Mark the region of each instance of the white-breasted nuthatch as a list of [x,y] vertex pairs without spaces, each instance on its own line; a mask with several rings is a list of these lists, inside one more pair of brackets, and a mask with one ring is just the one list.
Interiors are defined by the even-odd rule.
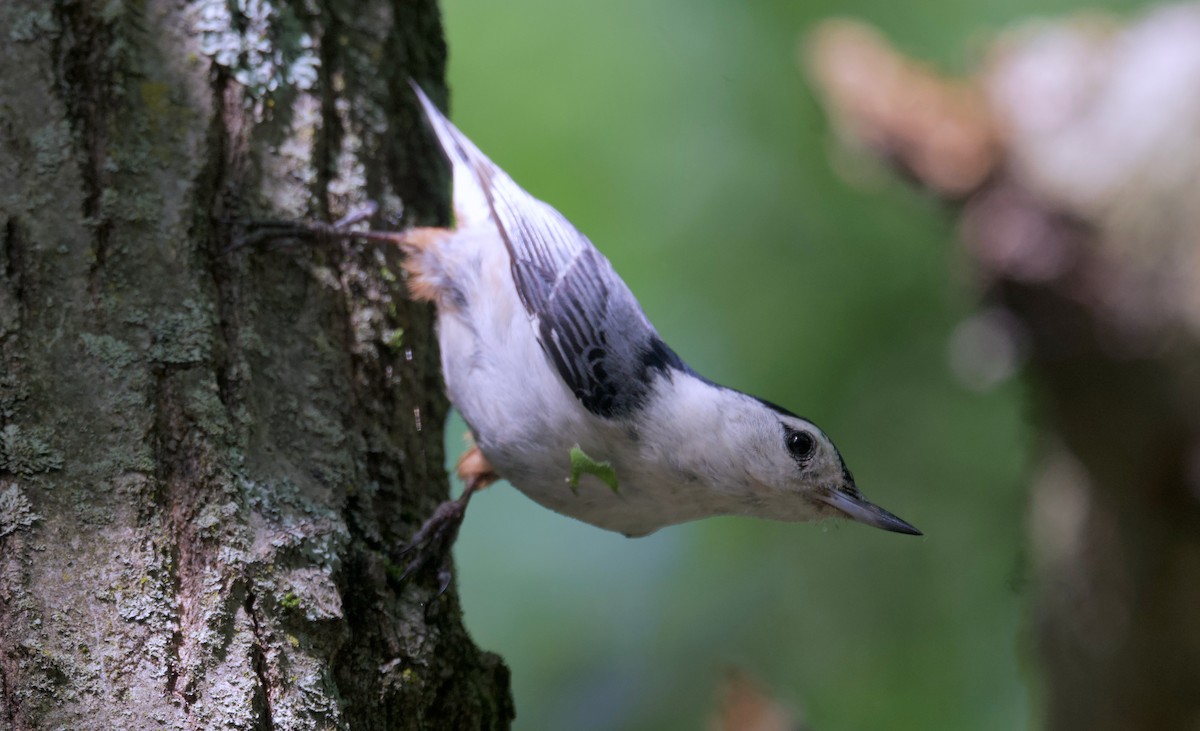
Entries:
[[501,476],[535,501],[569,517],[629,536],[644,536],[665,526],[715,515],[741,515],[785,521],[849,518],[888,531],[920,535],[916,528],[863,498],[833,441],[811,422],[766,401],[709,381],[690,368],[660,337],[607,259],[555,209],[527,193],[462,134],[413,82],[413,87],[452,169],[455,229],[421,228],[403,234],[411,295],[435,303],[443,372],[450,399],[468,425],[477,443],[458,466],[470,491]]

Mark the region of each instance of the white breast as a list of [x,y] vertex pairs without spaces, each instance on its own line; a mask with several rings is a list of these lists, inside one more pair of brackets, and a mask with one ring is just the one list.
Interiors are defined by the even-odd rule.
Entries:
[[[463,307],[439,309],[438,330],[444,376],[451,401],[474,432],[478,445],[500,475],[542,506],[600,527],[630,535],[643,535],[669,524],[739,510],[682,467],[691,457],[685,443],[692,440],[677,427],[653,430],[657,438],[649,440],[624,421],[601,419],[586,411],[560,378],[537,341],[534,322],[521,303],[511,277],[507,251],[494,232],[486,234],[462,230],[431,253],[462,295]],[[591,458],[612,463],[620,483],[617,493],[592,475],[583,475],[577,491],[570,488],[571,449],[577,445]],[[719,422],[719,415],[662,413],[658,420],[697,427],[701,421]],[[664,383],[666,389],[708,387],[689,378],[687,384]],[[703,398],[671,400],[678,403],[705,403]],[[650,413],[664,411],[651,404]]]

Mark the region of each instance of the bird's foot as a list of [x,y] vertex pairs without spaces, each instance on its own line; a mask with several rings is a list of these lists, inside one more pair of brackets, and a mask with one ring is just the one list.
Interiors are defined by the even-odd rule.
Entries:
[[398,578],[402,583],[436,564],[439,597],[448,588],[453,576],[451,548],[457,537],[471,493],[468,489],[459,499],[441,502],[400,553],[407,560]]
[[408,559],[399,577],[401,583],[436,564],[439,587],[438,597],[447,590],[453,577],[451,549],[456,539],[465,514],[466,507],[475,492],[486,487],[498,479],[490,464],[476,445],[472,447],[459,458],[456,471],[465,484],[464,492],[458,499],[445,501],[438,506],[400,553]]

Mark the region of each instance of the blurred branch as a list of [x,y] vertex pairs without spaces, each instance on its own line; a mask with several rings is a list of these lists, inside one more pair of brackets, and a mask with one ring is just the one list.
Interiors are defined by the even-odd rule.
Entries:
[[1023,25],[996,38],[980,71],[967,80],[952,80],[900,55],[875,31],[847,20],[824,24],[809,38],[807,64],[840,137],[885,159],[957,206],[961,238],[979,274],[992,328],[1014,342],[988,352],[1023,352],[1041,427],[1041,466],[1032,484],[1031,530],[1038,580],[1036,611],[1038,650],[1045,672],[1050,729],[1193,729],[1200,715],[1200,389],[1200,70],[1200,5],[1178,5],[1160,8],[1124,27],[1099,15]]
[[890,161],[916,179],[948,197],[960,197],[978,188],[999,162],[999,145],[991,118],[983,107],[981,90],[973,83],[947,79],[924,65],[900,56],[875,30],[853,21],[833,20],[819,26],[806,50],[807,63],[843,142],[854,147],[863,147]]

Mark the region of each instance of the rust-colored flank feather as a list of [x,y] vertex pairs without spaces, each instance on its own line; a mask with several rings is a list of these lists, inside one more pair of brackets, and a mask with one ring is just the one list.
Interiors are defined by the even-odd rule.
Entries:
[[431,270],[434,259],[423,255],[426,250],[436,246],[453,233],[446,229],[434,227],[418,227],[404,231],[400,245],[406,254],[403,266],[408,275],[406,284],[411,298],[416,301],[430,302],[440,307],[444,305],[449,298],[444,296],[442,283],[443,278],[438,276],[436,272]]
[[456,468],[456,473],[468,488],[474,490],[482,489],[499,479],[491,464],[483,454],[478,446],[473,445],[459,458]]

